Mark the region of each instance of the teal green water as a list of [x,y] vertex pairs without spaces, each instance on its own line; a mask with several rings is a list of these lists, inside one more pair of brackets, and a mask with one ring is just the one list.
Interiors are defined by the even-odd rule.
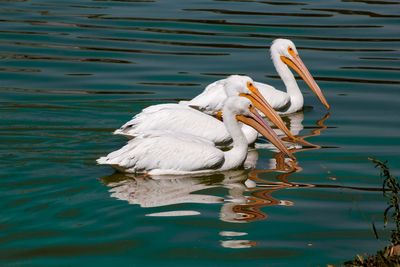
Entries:
[[[375,240],[371,223],[382,229],[382,214],[387,204],[380,191],[381,180],[367,156],[388,160],[394,174],[400,174],[399,74],[400,70],[400,4],[397,0],[259,1],[203,1],[21,0],[17,1],[0,1],[0,187],[1,203],[0,230],[0,262],[3,266],[324,266],[329,263],[338,264],[358,254],[374,252],[386,244],[387,232],[380,231],[381,240]],[[286,174],[272,170],[274,153],[267,149],[258,149],[257,171],[159,180],[135,178],[115,174],[111,168],[96,166],[95,159],[122,146],[126,140],[110,133],[147,105],[192,98],[213,81],[229,74],[240,73],[282,88],[268,55],[269,43],[277,37],[290,38],[295,42],[303,60],[315,77],[332,107],[328,114],[304,83],[300,83],[305,96],[306,110],[287,119],[288,123],[310,142],[320,145],[321,149],[297,151],[299,171]]]

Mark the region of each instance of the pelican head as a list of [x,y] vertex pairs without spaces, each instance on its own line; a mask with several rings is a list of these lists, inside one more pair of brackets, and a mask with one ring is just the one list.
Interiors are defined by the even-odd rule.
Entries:
[[224,102],[224,107],[223,114],[231,113],[235,115],[237,121],[239,121],[250,126],[256,130],[266,138],[281,151],[288,156],[293,159],[295,159],[294,155],[289,151],[273,130],[264,120],[258,112],[250,100],[246,98],[242,97],[230,97]]
[[277,126],[281,130],[290,138],[293,140],[296,140],[281,118],[265,99],[256,87],[255,88],[254,82],[251,78],[247,76],[237,75],[230,75],[225,81],[225,91],[228,97],[233,96],[242,96],[248,98],[257,109],[259,110]]
[[273,58],[274,63],[279,60],[295,71],[307,84],[310,88],[317,96],[324,106],[328,109],[330,109],[330,106],[324,96],[321,90],[310,73],[305,65],[301,59],[296,48],[294,44],[291,40],[285,39],[277,39],[273,41],[270,49],[272,60]]

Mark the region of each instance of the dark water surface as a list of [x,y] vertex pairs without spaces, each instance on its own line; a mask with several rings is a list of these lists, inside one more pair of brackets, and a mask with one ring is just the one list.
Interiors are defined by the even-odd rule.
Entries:
[[[338,264],[358,253],[372,253],[386,244],[384,235],[378,242],[373,235],[371,221],[381,230],[385,200],[380,192],[381,180],[367,156],[388,160],[396,176],[400,174],[400,126],[398,109],[400,105],[400,4],[399,0],[257,1],[203,1],[22,0],[18,1],[0,1],[0,187],[1,203],[0,230],[0,266],[310,266]],[[321,149],[298,151],[299,171],[291,173],[274,172],[273,151],[258,148],[257,170],[250,172],[239,171],[203,177],[172,178],[159,180],[114,174],[111,168],[96,166],[95,159],[123,145],[125,140],[110,133],[147,105],[192,98],[211,82],[229,74],[245,74],[283,89],[268,55],[269,43],[278,36],[294,40],[304,61],[314,75],[332,107],[328,114],[304,83],[299,83],[305,95],[306,110],[287,119],[308,141],[320,145]]]

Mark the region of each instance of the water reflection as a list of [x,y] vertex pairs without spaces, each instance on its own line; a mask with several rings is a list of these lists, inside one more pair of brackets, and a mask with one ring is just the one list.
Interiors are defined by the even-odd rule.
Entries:
[[[275,172],[281,172],[275,176],[283,181],[282,176],[287,176],[298,169],[294,168],[284,161],[284,157],[279,153],[274,157],[277,164],[274,169],[266,170],[236,170],[217,173],[204,176],[151,176],[118,173],[102,178],[102,182],[111,188],[109,191],[112,197],[146,208],[162,207],[187,203],[195,203],[204,204],[221,203],[221,207],[219,217],[222,221],[233,223],[244,223],[267,218],[267,215],[260,209],[266,206],[277,205],[290,206],[294,204],[290,201],[286,200],[279,200],[273,197],[272,193],[280,189],[291,187],[292,185],[280,182],[271,182],[259,179],[256,175],[261,172],[270,172],[274,175]],[[173,216],[196,215],[201,213],[198,211],[168,211],[157,214],[153,213],[147,215],[156,216]],[[222,188],[227,190],[227,195],[223,196],[219,196],[212,194],[208,194],[210,188]],[[291,168],[290,172],[286,171]]]
[[[245,181],[242,183],[227,184],[226,186],[229,190],[229,194],[225,200],[225,202],[222,206],[220,212],[220,220],[232,223],[246,223],[258,220],[263,220],[268,218],[268,215],[260,209],[264,208],[262,207],[279,205],[284,206],[289,206],[293,205],[293,202],[285,200],[279,200],[272,196],[275,191],[289,187],[291,187],[291,185],[279,182],[260,180],[257,175],[260,170],[253,170],[248,173]],[[273,172],[274,170],[266,170]],[[283,174],[279,174],[278,177]]]
[[232,248],[236,249],[241,248],[248,248],[256,246],[256,242],[255,241],[247,240],[222,240],[221,242],[221,246],[227,248]]
[[[270,159],[268,169],[256,169],[258,157],[258,149],[250,149],[243,169],[215,173],[206,175],[153,176],[118,173],[102,178],[103,183],[112,188],[109,191],[112,197],[146,208],[160,207],[188,203],[198,203],[202,204],[221,203],[219,218],[223,221],[233,223],[244,223],[268,218],[267,214],[260,209],[266,206],[278,205],[283,206],[293,206],[293,202],[289,200],[279,200],[271,195],[278,190],[296,186],[287,179],[291,174],[302,170],[298,163],[284,157],[283,153],[275,153],[274,157]],[[303,124],[304,114],[300,112],[286,117],[290,129],[299,139],[301,144],[293,148],[291,152],[296,153],[312,149],[320,149],[321,146],[311,144],[304,139],[320,135],[322,130],[327,128],[324,123],[329,117],[329,113],[316,122],[309,134],[300,136],[299,134],[304,128]],[[197,211],[169,211],[150,215],[155,216],[173,216],[196,215],[201,214]],[[210,188],[222,188],[228,191],[226,196],[218,196],[204,192],[210,192]],[[267,181],[257,176],[261,174],[270,173],[272,181]],[[264,146],[269,147],[269,143]],[[195,193],[201,191],[203,193]]]
[[[306,142],[306,138],[313,137],[321,135],[322,131],[328,128],[329,127],[325,125],[325,123],[328,119],[330,117],[330,113],[328,112],[321,118],[315,122],[315,126],[311,128],[311,129],[310,133],[297,136],[300,141],[301,144],[302,142],[302,147],[296,147],[296,149],[292,152],[294,153],[303,152],[309,150],[321,149],[321,146],[317,144],[313,144],[307,141]],[[302,122],[294,122],[296,123],[294,127],[298,125],[298,124]]]
[[[287,125],[289,129],[298,140],[298,144],[288,143],[286,144],[291,147],[291,152],[296,153],[308,150],[320,149],[321,146],[311,143],[306,140],[307,138],[315,136],[319,136],[323,130],[328,127],[324,124],[330,116],[329,112],[315,122],[315,125],[307,126],[308,129],[311,129],[310,133],[306,134],[300,134],[300,132],[304,130],[303,122],[304,118],[304,114],[302,111],[296,113],[290,114],[284,117],[283,118]],[[267,148],[272,151],[279,152],[272,144],[268,143],[256,143],[256,148]],[[282,138],[285,141],[289,141],[285,134],[279,129],[272,125],[271,125],[274,129],[278,136]],[[273,169],[275,165],[280,164],[275,158],[270,158],[270,169]],[[286,161],[290,161],[287,158]]]
[[216,196],[200,194],[194,194],[194,192],[215,187],[220,179],[218,174],[214,178],[211,176],[194,177],[196,176],[165,176],[161,178],[146,176],[138,176],[131,174],[116,173],[102,179],[108,186],[113,187],[108,191],[111,193],[111,197],[126,201],[130,204],[136,204],[144,208],[158,207],[186,203],[219,203],[223,202],[223,198]]
[[[302,169],[297,162],[286,159],[282,153],[275,153],[269,162],[268,169],[257,169],[258,149],[251,149],[245,164],[246,169],[222,172],[205,175],[189,176],[154,176],[117,173],[101,178],[102,182],[108,186],[111,197],[145,208],[164,207],[163,211],[155,213],[150,212],[145,215],[149,216],[162,217],[191,216],[202,215],[200,210],[185,210],[179,209],[179,204],[191,203],[206,204],[220,204],[219,215],[219,220],[230,224],[246,223],[268,219],[266,208],[272,206],[280,206],[289,207],[296,204],[290,199],[280,199],[274,194],[280,190],[290,189],[335,188],[344,188],[353,190],[380,191],[380,188],[371,188],[349,187],[331,184],[313,184],[290,182],[290,176],[294,173],[300,173]],[[300,139],[300,145],[292,148],[293,154],[321,148],[321,146],[312,144],[305,139],[319,135],[329,127],[325,124],[329,117],[329,112],[310,126],[304,127],[302,122],[304,118],[303,113],[296,113],[285,118],[291,131]],[[247,232],[238,232],[224,229],[219,234],[223,240],[220,240],[220,245],[225,248],[240,249],[254,247],[257,243],[249,239],[243,239]],[[305,129],[311,129],[308,133],[299,135]],[[227,193],[223,195],[219,189],[223,189]]]

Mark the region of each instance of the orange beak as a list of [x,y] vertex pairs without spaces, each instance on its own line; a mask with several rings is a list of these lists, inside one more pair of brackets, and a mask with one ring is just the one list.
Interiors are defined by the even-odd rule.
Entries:
[[236,116],[237,120],[242,122],[252,127],[256,130],[266,138],[282,152],[288,156],[289,157],[295,160],[296,159],[294,156],[286,147],[273,130],[264,120],[254,107],[250,107],[250,116],[238,115]]
[[269,104],[262,95],[259,91],[252,83],[248,83],[246,87],[250,90],[251,94],[245,94],[243,93],[239,95],[247,98],[253,103],[255,107],[263,113],[269,119],[281,130],[290,138],[293,140],[297,140],[286,126],[282,119],[278,114]]
[[297,54],[293,51],[289,51],[293,59],[283,56],[280,57],[283,62],[294,70],[307,84],[310,88],[316,95],[322,103],[327,109],[330,109],[330,106],[324,96],[321,90],[308,70],[300,58],[298,54]]

